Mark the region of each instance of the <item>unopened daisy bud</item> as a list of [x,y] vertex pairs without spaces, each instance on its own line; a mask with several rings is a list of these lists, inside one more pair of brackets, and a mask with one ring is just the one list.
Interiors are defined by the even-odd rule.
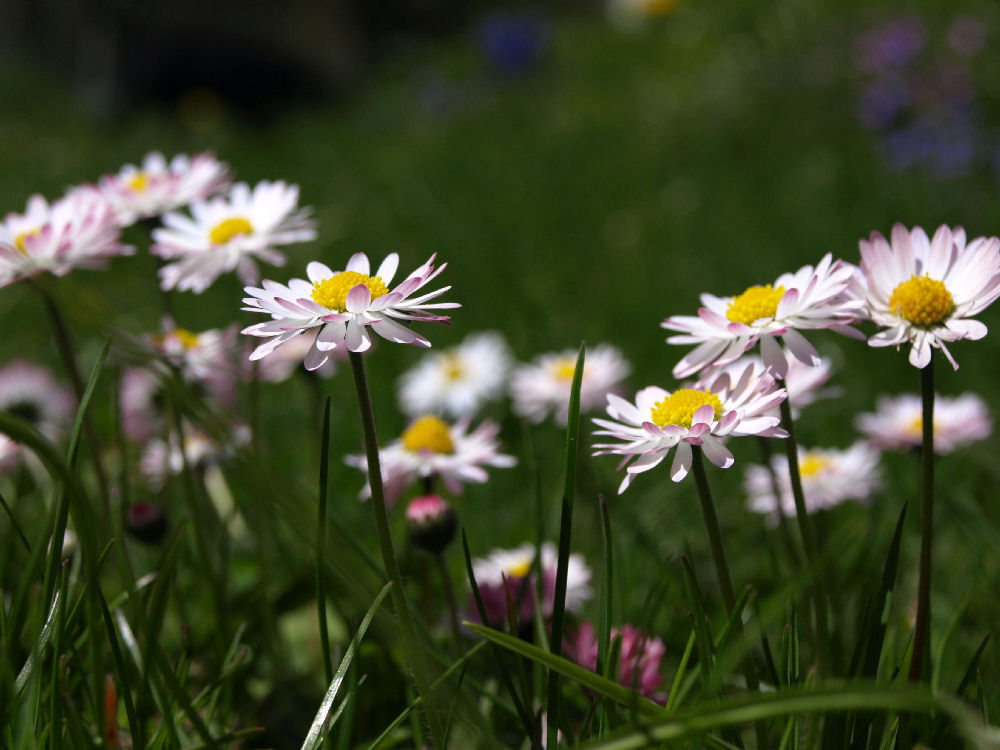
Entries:
[[446,548],[454,538],[457,526],[456,514],[450,505],[438,495],[433,494],[414,498],[408,505],[406,511],[407,532],[412,543],[419,548],[434,553],[439,552]]
[[138,502],[127,508],[125,523],[126,528],[136,539],[145,544],[156,545],[162,542],[168,532],[168,523],[166,515],[158,506],[145,502]]

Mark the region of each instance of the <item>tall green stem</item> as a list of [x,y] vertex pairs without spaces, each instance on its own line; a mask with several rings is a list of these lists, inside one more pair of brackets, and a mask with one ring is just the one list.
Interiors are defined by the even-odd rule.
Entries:
[[788,433],[788,437],[784,441],[788,463],[790,480],[796,511],[797,520],[806,557],[809,563],[811,579],[813,587],[813,599],[817,633],[817,671],[820,678],[827,674],[830,643],[828,616],[828,600],[818,546],[811,518],[806,507],[798,459],[798,450],[789,400],[787,398],[780,404],[781,425]]
[[422,656],[418,648],[412,616],[406,596],[393,544],[383,487],[374,417],[362,355],[352,351],[349,355],[355,382],[363,431],[371,493],[371,500],[380,550],[387,578],[394,584],[391,589],[394,607],[400,628],[400,643],[405,661],[412,671],[418,694],[422,701],[434,747],[438,750],[445,750],[444,733]]
[[931,559],[933,530],[934,472],[934,381],[933,359],[921,371],[922,411],[921,486],[921,544],[919,562],[918,600],[911,662],[908,676],[910,681],[919,681],[927,648],[930,623],[930,613]]

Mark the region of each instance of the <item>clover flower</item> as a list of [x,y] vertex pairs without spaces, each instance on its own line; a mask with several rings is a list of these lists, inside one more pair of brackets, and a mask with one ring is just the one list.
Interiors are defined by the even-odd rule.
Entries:
[[286,259],[275,247],[314,239],[316,235],[309,208],[297,208],[298,187],[281,182],[262,181],[252,189],[245,183],[236,183],[228,195],[192,203],[191,216],[175,212],[164,214],[162,227],[153,231],[152,253],[168,261],[159,271],[162,288],[201,293],[221,275],[235,270],[243,283],[257,283],[260,279],[257,259],[281,267]]
[[657,386],[650,386],[639,391],[634,404],[612,393],[607,396],[607,413],[614,421],[594,418],[593,422],[604,429],[593,432],[598,436],[612,437],[622,442],[594,444],[594,455],[615,454],[623,457],[618,469],[626,468],[626,474],[618,490],[619,495],[628,488],[636,476],[657,466],[676,448],[670,474],[673,481],[682,481],[692,466],[692,446],[699,446],[711,463],[726,469],[734,463],[734,456],[722,442],[728,436],[755,435],[770,437],[787,437],[787,433],[778,426],[779,418],[770,412],[786,398],[786,389],[776,387],[772,375],[757,373],[752,364],[746,367],[737,380],[723,371],[706,389],[680,388],[671,393]]
[[469,335],[459,345],[425,355],[419,363],[400,377],[398,395],[402,410],[409,415],[432,413],[454,418],[473,415],[482,404],[498,397],[504,390],[511,365],[511,356],[506,342],[500,333],[489,331]]
[[688,377],[707,367],[728,364],[753,348],[759,341],[762,360],[778,377],[784,377],[788,369],[788,358],[778,341],[782,341],[790,354],[804,363],[814,366],[819,364],[820,356],[799,330],[830,329],[859,339],[863,335],[851,327],[864,303],[848,292],[856,268],[827,254],[815,267],[806,265],[794,273],[781,274],[771,285],[752,286],[734,297],[719,297],[709,294],[701,294],[702,307],[696,316],[672,316],[663,321],[660,327],[682,333],[667,339],[668,344],[697,344],[696,348],[683,357],[673,369],[673,375],[678,378]]
[[0,287],[44,273],[62,276],[75,267],[102,268],[107,260],[113,257],[133,254],[133,248],[121,244],[119,227],[112,207],[94,188],[78,187],[50,205],[40,194],[30,197],[24,214],[9,213],[0,225]]
[[[529,364],[519,365],[512,374],[510,386],[514,413],[534,423],[539,423],[552,413],[560,426],[567,423],[571,387],[578,353],[572,349],[560,352],[543,354]],[[631,373],[631,367],[617,348],[606,344],[601,344],[587,350],[581,384],[580,409],[584,412],[599,408],[609,393],[617,393],[622,380]]]
[[389,288],[398,266],[398,255],[393,253],[386,257],[373,277],[367,255],[358,252],[349,260],[345,271],[333,271],[323,263],[311,262],[306,269],[308,280],[294,278],[286,285],[268,280],[263,281],[262,288],[246,287],[245,311],[270,313],[272,320],[244,328],[243,334],[271,338],[251,352],[250,360],[261,359],[296,336],[314,328],[320,328],[303,362],[307,370],[316,370],[328,361],[333,350],[344,348],[351,352],[365,352],[372,346],[371,330],[390,341],[430,348],[430,342],[402,323],[423,322],[448,323],[450,318],[428,312],[428,310],[460,307],[458,303],[430,302],[452,288],[447,286],[417,297],[410,296],[438,276],[447,266],[433,267],[434,255],[394,288]]
[[910,230],[898,223],[893,226],[890,242],[878,232],[873,232],[868,240],[860,240],[861,275],[856,292],[866,302],[868,317],[883,329],[867,340],[872,347],[911,345],[909,360],[914,367],[923,368],[930,362],[933,347],[939,349],[957,371],[958,365],[945,344],[963,339],[978,340],[987,335],[985,324],[971,318],[993,303],[1000,294],[1000,239],[979,237],[967,244],[963,228],[939,227],[931,240],[920,226]]
[[[439,478],[451,493],[460,494],[465,483],[486,483],[489,474],[484,467],[505,468],[515,466],[515,457],[500,453],[497,438],[500,426],[488,419],[470,432],[470,418],[462,418],[452,426],[434,415],[424,415],[412,421],[400,438],[378,451],[386,499],[390,503],[417,480]],[[367,473],[368,463],[365,455],[352,455],[345,458],[345,462]],[[366,484],[361,493],[362,500],[370,496],[370,487]]]
[[[798,462],[806,508],[809,513],[833,507],[849,499],[863,501],[882,486],[879,470],[879,451],[865,442],[858,442],[843,450],[823,448],[810,449],[798,448]],[[796,511],[787,462],[784,456],[773,456],[770,468],[753,464],[747,468],[743,485],[748,496],[748,507],[755,512],[768,514],[773,522],[779,512],[788,517],[795,517]],[[781,496],[776,498],[772,472]]]
[[[615,677],[618,683],[633,690],[650,699],[658,698],[657,693],[664,676],[660,673],[661,663],[666,650],[661,638],[651,636],[629,624],[624,624],[621,628],[611,627],[611,641],[620,636],[621,644]],[[594,627],[590,622],[582,622],[566,645],[567,656],[580,665],[592,671],[597,670],[598,644]]]
[[[923,417],[921,396],[914,394],[903,394],[895,397],[881,396],[876,400],[876,412],[859,414],[854,423],[873,445],[884,450],[889,449],[902,450],[921,447],[922,443]],[[991,435],[991,419],[985,403],[977,394],[967,393],[955,398],[935,395],[934,408],[934,452],[940,454],[949,453],[965,445],[985,439]]]
[[113,207],[119,224],[123,227],[179,208],[197,200],[202,200],[226,188],[229,183],[228,167],[209,153],[200,153],[190,157],[179,153],[169,163],[161,153],[153,151],[144,156],[141,166],[126,164],[118,173],[102,176],[98,184],[99,190]]

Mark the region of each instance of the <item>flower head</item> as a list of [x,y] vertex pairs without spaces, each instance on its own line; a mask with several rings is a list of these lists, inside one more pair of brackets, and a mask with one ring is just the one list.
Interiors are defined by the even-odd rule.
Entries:
[[[517,462],[514,457],[500,453],[496,438],[500,427],[489,419],[470,432],[470,419],[462,418],[452,426],[434,415],[424,415],[412,421],[400,438],[379,451],[379,457],[386,498],[390,503],[418,479],[439,478],[450,492],[460,495],[464,483],[485,483],[489,476],[484,466],[499,468],[513,467]],[[353,455],[345,458],[347,463],[367,473],[368,463],[365,455]],[[362,499],[370,496],[370,488],[367,484],[361,494]]]
[[454,418],[473,415],[483,403],[499,396],[504,390],[511,364],[511,356],[504,338],[497,332],[483,332],[467,336],[459,345],[425,355],[419,363],[400,377],[398,396],[402,409],[408,415],[433,413]]
[[[510,388],[515,413],[536,424],[552,413],[561,426],[567,423],[571,387],[578,353],[572,349],[560,352],[544,354],[536,358],[532,363],[518,366],[513,372]],[[621,383],[632,369],[616,347],[601,344],[587,350],[581,384],[580,407],[583,412],[599,408],[609,393],[617,393]]]
[[638,391],[634,404],[613,394],[608,395],[607,413],[614,420],[594,419],[594,423],[603,428],[593,434],[614,438],[622,442],[595,444],[595,455],[613,454],[623,456],[620,468],[626,468],[626,475],[619,488],[619,495],[626,490],[637,475],[658,466],[675,447],[676,451],[670,473],[674,482],[682,481],[692,466],[692,446],[700,446],[708,459],[721,468],[727,468],[734,463],[733,455],[722,442],[725,437],[751,434],[774,437],[786,437],[787,433],[777,426],[780,418],[769,413],[786,397],[786,390],[776,387],[772,375],[757,373],[752,365],[748,365],[737,379],[723,372],[706,389],[680,388],[671,393],[654,385]]
[[313,240],[316,236],[309,209],[298,209],[298,187],[279,181],[274,182],[262,181],[252,189],[245,183],[234,184],[229,195],[192,203],[190,216],[180,213],[166,213],[163,218],[163,227],[153,231],[154,244],[150,251],[170,262],[159,270],[162,288],[201,293],[221,275],[235,270],[244,283],[257,283],[260,277],[256,261],[261,260],[276,266],[284,265],[285,258],[274,246]]
[[868,240],[860,240],[861,278],[856,292],[866,302],[868,316],[883,329],[867,341],[873,347],[911,345],[909,360],[914,367],[923,368],[930,362],[932,348],[939,348],[954,368],[959,368],[945,344],[962,339],[979,340],[987,334],[987,326],[971,318],[994,302],[1000,294],[1000,239],[980,237],[967,244],[964,230],[941,225],[930,240],[920,226],[910,230],[897,223],[891,232],[891,243],[875,231]]
[[[880,452],[865,442],[858,442],[844,450],[820,448],[808,450],[800,448],[798,454],[799,469],[807,511],[811,513],[837,505],[849,499],[864,501],[882,485],[878,467]],[[770,468],[752,464],[746,471],[744,485],[748,498],[748,506],[755,512],[768,514],[776,520],[778,511],[788,517],[795,517],[796,510],[790,482],[788,464],[784,457],[773,456]],[[780,497],[775,496],[776,481]]]
[[51,205],[40,195],[31,196],[24,214],[9,214],[0,225],[0,287],[44,273],[62,276],[75,267],[101,268],[110,257],[132,254],[133,248],[120,244],[120,232],[112,207],[94,188],[78,187]]
[[[922,445],[923,418],[921,396],[914,394],[904,394],[896,397],[881,396],[876,401],[876,413],[866,413],[858,415],[855,421],[857,428],[879,449],[904,449],[917,448]],[[980,397],[970,392],[954,398],[935,395],[934,410],[934,453],[945,454],[951,452],[964,445],[985,439],[991,435],[991,421],[988,409]]]
[[460,307],[458,303],[430,301],[449,291],[450,285],[414,298],[410,296],[439,275],[447,264],[434,269],[434,255],[394,288],[390,287],[398,266],[398,254],[390,253],[372,276],[368,258],[363,252],[351,257],[345,270],[335,272],[323,263],[311,262],[306,269],[308,280],[293,278],[287,286],[266,279],[261,288],[246,287],[245,311],[270,313],[272,320],[247,327],[242,333],[271,339],[256,348],[250,356],[251,360],[261,359],[296,336],[314,328],[320,329],[303,361],[307,370],[315,370],[327,362],[333,349],[344,348],[351,352],[365,352],[373,345],[369,329],[391,341],[430,348],[430,342],[403,324],[417,321],[447,323],[450,318],[432,313],[427,310]]
[[[276,349],[268,356],[256,361],[259,377],[263,382],[278,383],[285,381],[297,370],[302,371],[302,362],[312,347],[313,342],[309,337],[297,336]],[[347,350],[342,347],[327,353],[330,355],[326,362],[311,373],[323,378],[329,378],[335,373],[338,361],[345,361],[348,356]],[[245,356],[249,356],[253,346],[245,351]],[[246,367],[248,375],[251,367]]]
[[230,440],[223,444],[204,432],[190,425],[185,425],[183,441],[178,440],[175,433],[170,434],[169,442],[161,439],[154,439],[147,444],[142,457],[140,467],[151,488],[158,489],[164,485],[168,476],[180,474],[186,464],[194,470],[204,470],[221,462],[228,457],[239,447],[247,443],[250,435],[249,430],[245,425],[238,425],[232,429]]
[[99,189],[113,207],[121,226],[128,226],[139,220],[156,216],[208,197],[224,189],[229,183],[228,167],[209,153],[199,153],[190,158],[184,154],[176,155],[169,163],[160,152],[150,152],[144,157],[141,166],[127,164],[117,173],[100,177]]
[[75,400],[69,390],[57,382],[48,369],[18,359],[0,369],[0,411],[9,412],[23,419],[52,441],[67,427],[75,405]]
[[[619,684],[634,690],[647,698],[654,699],[664,677],[659,671],[666,648],[661,638],[651,636],[629,624],[624,624],[621,628],[611,627],[611,641],[621,638],[621,646],[615,676]],[[590,622],[583,622],[566,645],[567,655],[580,665],[592,671],[597,671],[598,644],[594,627]]]
[[[490,623],[497,624],[505,621],[507,616],[507,594],[518,606],[518,622],[523,626],[530,623],[534,615],[534,598],[527,586],[534,585],[535,578],[531,574],[535,559],[535,546],[529,542],[513,549],[492,551],[487,557],[474,559],[472,563],[473,573]],[[565,607],[567,611],[579,612],[584,604],[592,595],[590,584],[591,573],[581,555],[571,554],[568,559]],[[550,542],[541,546],[541,558],[536,568],[541,571],[543,617],[550,617],[553,609],[558,558],[556,547]],[[475,611],[475,606],[470,600],[470,610]]]
[[432,552],[439,552],[447,547],[453,539],[457,528],[457,516],[449,504],[438,495],[433,494],[417,497],[410,501],[406,509],[406,517],[407,533],[412,543],[419,548]]
[[732,297],[700,296],[703,305],[696,316],[672,316],[663,321],[660,327],[682,333],[667,339],[669,344],[697,344],[696,348],[683,357],[673,370],[674,377],[685,378],[709,366],[727,364],[751,349],[759,342],[763,361],[777,376],[784,377],[788,368],[788,359],[777,339],[782,341],[793,356],[806,364],[817,366],[820,360],[818,353],[799,330],[830,329],[849,336],[860,337],[860,333],[850,327],[864,303],[847,293],[856,268],[827,254],[816,267],[804,266],[796,272],[783,274],[772,284],[753,286]]

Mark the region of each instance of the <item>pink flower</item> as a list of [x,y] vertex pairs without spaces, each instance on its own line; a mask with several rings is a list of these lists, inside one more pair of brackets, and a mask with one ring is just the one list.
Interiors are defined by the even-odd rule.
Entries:
[[[659,699],[657,692],[663,679],[660,669],[665,647],[660,638],[650,636],[631,625],[626,624],[619,628],[611,628],[611,643],[620,636],[621,646],[616,671],[616,678],[619,683],[651,699]],[[579,627],[574,636],[566,645],[567,655],[582,666],[592,671],[596,671],[598,652],[598,645],[594,628],[590,622],[584,622]]]

